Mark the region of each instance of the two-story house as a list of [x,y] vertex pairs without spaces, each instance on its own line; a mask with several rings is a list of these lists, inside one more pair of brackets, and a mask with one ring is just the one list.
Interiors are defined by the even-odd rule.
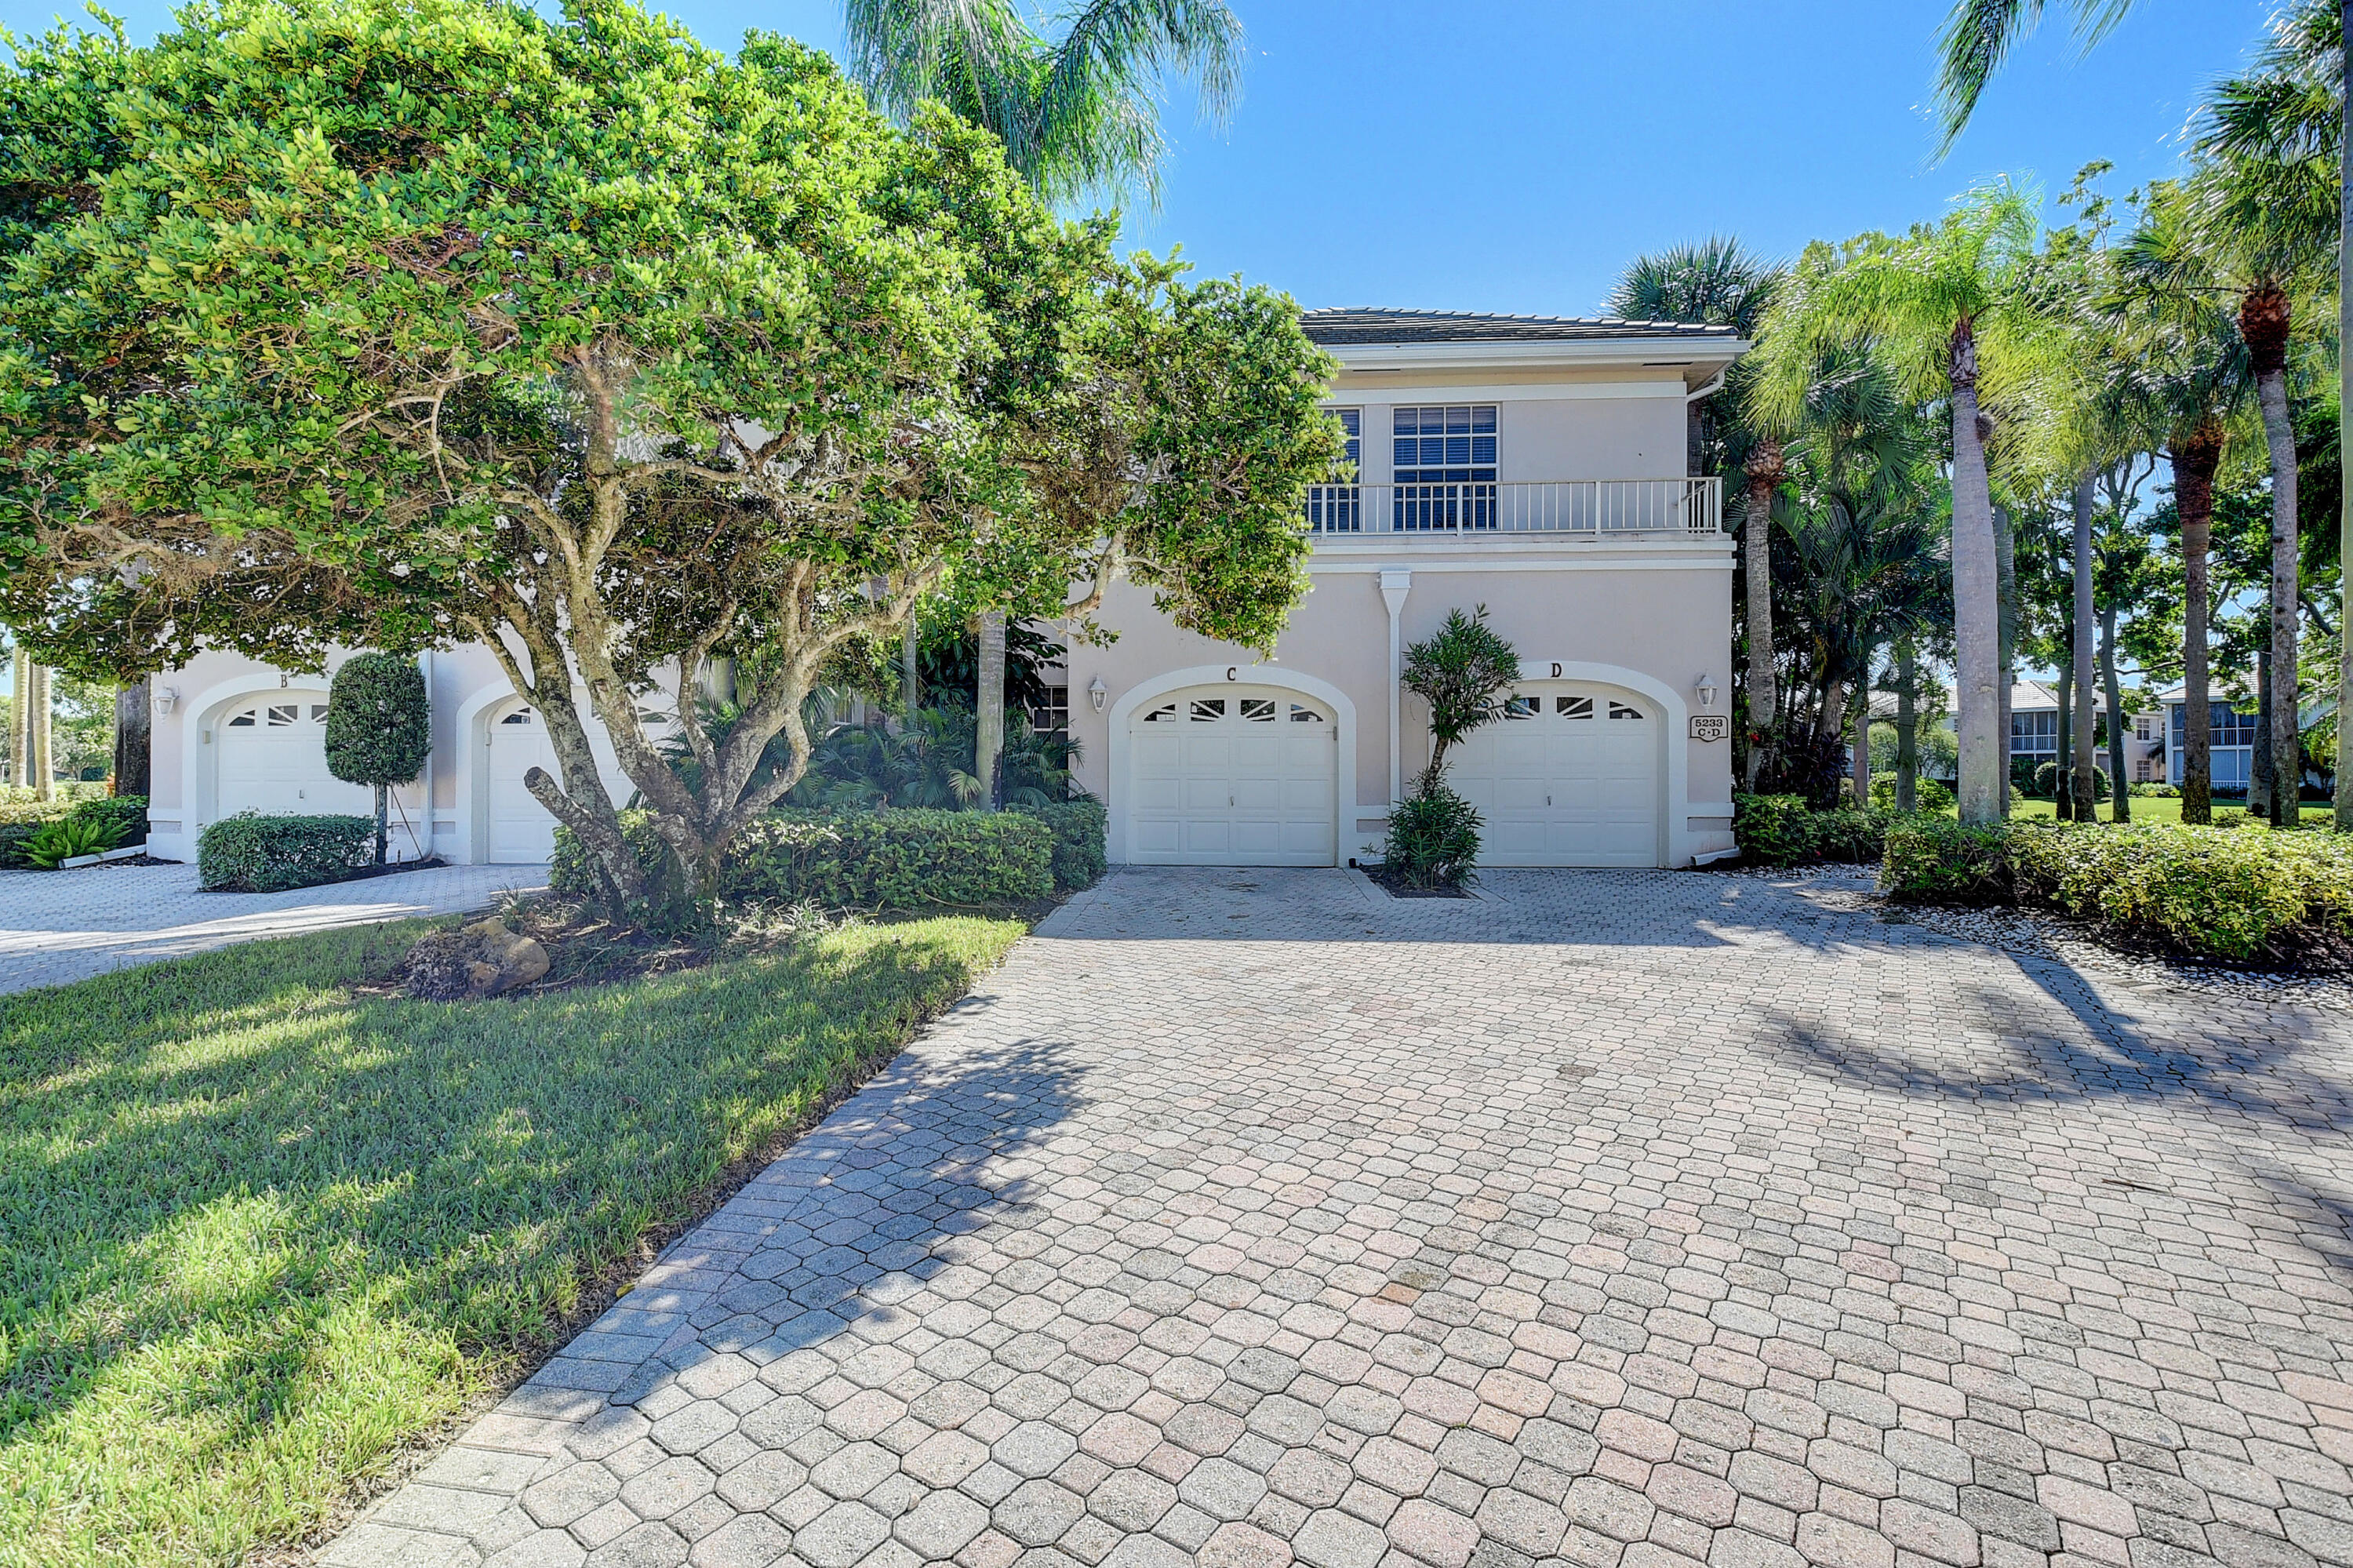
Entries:
[[[1313,587],[1269,659],[1177,630],[1132,585],[1116,586],[1103,613],[1116,641],[1070,648],[1061,705],[1081,748],[1078,779],[1108,805],[1113,863],[1330,865],[1377,851],[1388,809],[1429,758],[1426,717],[1397,682],[1404,648],[1433,632],[1450,609],[1482,607],[1523,658],[1505,718],[1479,730],[1449,761],[1451,781],[1484,812],[1486,864],[1677,866],[1730,853],[1729,658],[1734,540],[1723,531],[1719,482],[1687,473],[1687,412],[1746,346],[1726,329],[1609,321],[1361,310],[1308,312],[1305,330],[1341,362],[1328,403],[1349,433],[1354,473],[1307,496]],[[325,678],[287,674],[231,653],[208,653],[156,679],[151,852],[190,859],[203,825],[234,812],[365,810],[366,790],[332,780],[322,758]],[[397,794],[401,849],[460,862],[533,863],[547,856],[554,824],[521,785],[531,766],[555,767],[533,712],[516,698],[484,648],[427,654],[436,749],[423,779]]]

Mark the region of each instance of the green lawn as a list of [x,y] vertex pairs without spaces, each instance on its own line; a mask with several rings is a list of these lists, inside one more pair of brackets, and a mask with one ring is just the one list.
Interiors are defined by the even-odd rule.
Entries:
[[[2179,824],[2181,802],[2178,798],[2133,797],[2128,800],[2132,821]],[[2031,799],[2012,805],[2013,817],[2052,819],[2055,818],[2055,802]],[[2213,821],[2219,825],[2231,819],[2248,821],[2242,801],[2216,801],[2212,807]],[[2304,826],[2326,826],[2333,818],[2330,805],[2307,803],[2300,809]],[[2113,805],[2104,800],[2097,809],[2098,821],[2109,821]]]
[[438,1004],[353,995],[353,978],[383,973],[422,927],[382,927],[264,942],[0,1000],[0,1563],[224,1564],[258,1542],[300,1537],[349,1485],[533,1351],[650,1228],[685,1218],[732,1162],[770,1142],[860,1063],[888,1053],[1001,958],[1024,927],[1008,919],[947,917],[832,931],[782,955],[521,1000]]

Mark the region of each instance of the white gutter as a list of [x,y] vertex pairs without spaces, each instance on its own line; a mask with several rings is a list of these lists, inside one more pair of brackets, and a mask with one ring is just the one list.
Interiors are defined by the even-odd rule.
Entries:
[[1729,363],[1717,371],[1712,377],[1699,387],[1687,392],[1684,398],[1687,404],[1711,395],[1721,387],[1728,375],[1730,366]]
[[1381,570],[1378,583],[1388,614],[1389,678],[1388,702],[1389,800],[1392,805],[1403,798],[1401,763],[1401,676],[1402,673],[1401,611],[1409,595],[1412,578],[1411,569],[1391,567]]

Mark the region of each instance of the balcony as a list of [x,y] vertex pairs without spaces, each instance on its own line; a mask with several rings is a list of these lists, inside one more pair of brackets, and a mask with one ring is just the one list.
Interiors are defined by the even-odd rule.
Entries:
[[1611,538],[1645,535],[1710,538],[1723,534],[1721,480],[1713,476],[1672,479],[1386,483],[1349,482],[1310,486],[1303,507],[1313,533],[1338,537],[1372,535],[1521,535]]

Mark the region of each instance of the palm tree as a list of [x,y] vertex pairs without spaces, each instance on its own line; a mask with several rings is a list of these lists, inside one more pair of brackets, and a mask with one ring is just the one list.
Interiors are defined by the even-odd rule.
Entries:
[[[1754,792],[1770,758],[1777,701],[1771,567],[1771,502],[1786,473],[1779,429],[1740,418],[1747,373],[1745,361],[1728,373],[1722,399],[1694,399],[1687,404],[1687,471],[1696,474],[1740,466],[1745,481],[1742,534],[1748,665],[1743,690],[1749,717],[1745,787]],[[1735,238],[1715,237],[1638,258],[1624,270],[1605,308],[1618,319],[1732,326],[1745,338],[1755,339],[1786,270],[1746,249]],[[1727,420],[1712,406],[1719,403],[1734,413]]]
[[[1168,76],[1196,79],[1201,112],[1213,123],[1223,124],[1237,94],[1242,34],[1240,23],[1222,0],[1084,0],[1059,16],[1052,39],[1040,34],[1011,0],[844,0],[849,71],[881,110],[904,122],[925,100],[937,100],[959,118],[997,133],[1010,164],[1049,201],[1072,201],[1088,193],[1139,188],[1156,207],[1167,148],[1157,114],[1162,83]],[[990,611],[977,621],[983,654],[976,699],[978,777],[993,781],[1005,732],[1002,612]],[[904,650],[912,713],[913,625]]]
[[2004,812],[2008,782],[2000,777],[2000,573],[1983,438],[1978,426],[1980,379],[2031,376],[2044,333],[2022,286],[2038,228],[2036,198],[2003,182],[1972,191],[1939,224],[1919,226],[1904,237],[1866,236],[1840,255],[1820,246],[1810,250],[1771,314],[1754,400],[1762,413],[1787,413],[1802,399],[1811,366],[1824,345],[1873,340],[1908,396],[1921,402],[1942,397],[1949,408],[1957,726],[1961,756],[1960,815],[1965,823],[1991,824]]

